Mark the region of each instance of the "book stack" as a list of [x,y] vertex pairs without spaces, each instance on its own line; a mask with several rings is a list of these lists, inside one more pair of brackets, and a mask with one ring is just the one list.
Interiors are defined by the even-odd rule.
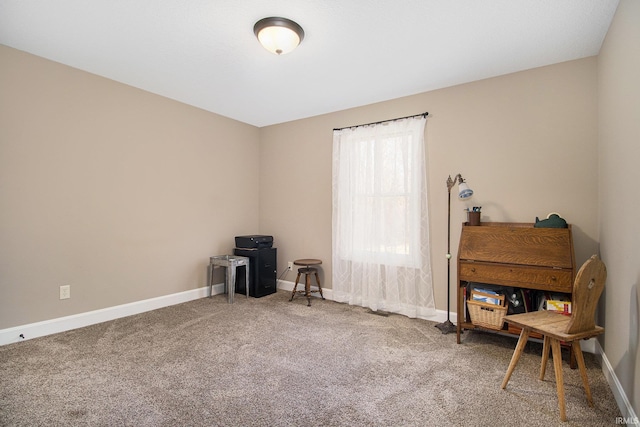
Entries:
[[474,288],[472,294],[472,300],[477,301],[483,302],[488,304],[501,305],[503,301],[500,298],[501,294],[495,291],[489,289],[481,288]]

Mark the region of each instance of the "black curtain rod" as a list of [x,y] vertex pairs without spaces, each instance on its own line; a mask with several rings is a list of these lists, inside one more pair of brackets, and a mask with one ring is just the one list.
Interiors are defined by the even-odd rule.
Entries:
[[374,125],[403,119],[416,117],[421,116],[426,117],[430,114],[427,112],[423,112],[425,113],[418,114],[402,117],[375,122],[363,124],[351,126],[347,126],[342,128],[335,128],[332,130],[337,131],[350,128],[362,127],[363,126]]

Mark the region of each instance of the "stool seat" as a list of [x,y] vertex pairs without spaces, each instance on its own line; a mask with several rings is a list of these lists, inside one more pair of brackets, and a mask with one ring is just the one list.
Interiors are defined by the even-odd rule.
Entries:
[[[318,265],[322,263],[322,261],[317,259],[300,259],[293,262],[296,265],[303,265],[306,267],[299,268],[295,283],[290,300],[291,302],[297,292],[302,293],[307,297],[308,302],[308,306],[311,306],[311,292],[319,292],[322,299],[325,299],[323,295],[318,273],[318,269],[310,266],[314,265]],[[305,274],[305,287],[304,291],[297,291],[297,287],[302,274]],[[315,275],[316,283],[319,290],[311,290],[310,278],[311,274]]]
[[307,266],[318,265],[322,264],[322,261],[318,259],[300,259],[293,261],[294,265],[302,265]]

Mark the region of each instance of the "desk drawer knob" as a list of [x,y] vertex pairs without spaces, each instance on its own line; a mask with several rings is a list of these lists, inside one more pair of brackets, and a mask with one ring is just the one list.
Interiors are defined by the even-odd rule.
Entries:
[[554,281],[558,280],[557,279],[557,277],[555,276],[551,276],[551,280]]
[[476,271],[476,269],[475,268],[471,268],[471,272],[475,273]]

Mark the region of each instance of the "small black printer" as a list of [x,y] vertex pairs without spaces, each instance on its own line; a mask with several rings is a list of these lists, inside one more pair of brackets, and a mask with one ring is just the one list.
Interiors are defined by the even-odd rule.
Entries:
[[249,235],[245,236],[235,236],[235,245],[237,248],[252,249],[258,249],[271,248],[273,244],[273,236],[263,235]]

